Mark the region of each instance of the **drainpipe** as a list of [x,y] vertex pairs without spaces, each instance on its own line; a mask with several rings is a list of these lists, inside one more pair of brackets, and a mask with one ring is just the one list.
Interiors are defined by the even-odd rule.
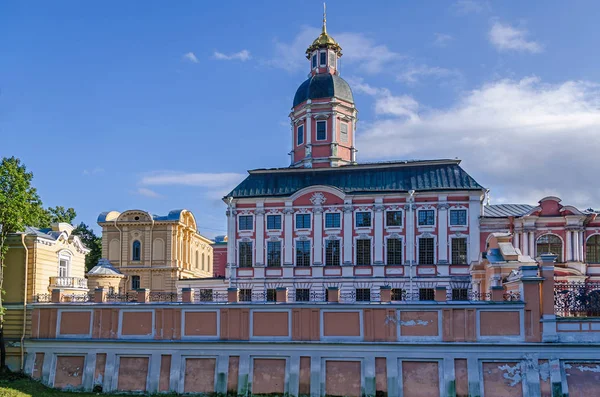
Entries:
[[29,253],[25,241],[26,234],[24,232],[21,236],[21,242],[23,246],[25,252],[24,275],[24,280],[23,303],[23,311],[22,332],[20,340],[20,367],[22,373],[24,369],[24,341],[26,330],[26,317],[27,305],[28,275],[28,255]]

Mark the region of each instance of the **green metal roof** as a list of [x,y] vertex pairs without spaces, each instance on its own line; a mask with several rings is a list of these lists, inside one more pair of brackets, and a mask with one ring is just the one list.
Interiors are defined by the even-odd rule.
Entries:
[[456,190],[484,190],[479,184],[459,166],[460,160],[435,160],[433,161],[418,161],[386,163],[362,164],[328,168],[286,168],[253,170],[249,172],[249,176],[227,195],[236,198],[289,196],[304,188],[316,185],[322,185],[335,187],[346,193],[357,194],[379,192],[406,192],[410,190],[423,191]]

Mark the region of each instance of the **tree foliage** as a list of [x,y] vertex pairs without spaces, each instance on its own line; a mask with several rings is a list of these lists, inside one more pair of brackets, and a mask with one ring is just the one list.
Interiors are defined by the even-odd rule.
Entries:
[[73,235],[78,235],[82,242],[90,251],[87,255],[85,259],[86,271],[88,271],[98,263],[102,256],[102,241],[101,237],[95,235],[95,234],[91,227],[82,222],[73,230]]
[[62,206],[58,206],[54,207],[48,207],[47,211],[49,223],[62,223],[60,222],[72,224],[77,214],[74,208],[66,208]]

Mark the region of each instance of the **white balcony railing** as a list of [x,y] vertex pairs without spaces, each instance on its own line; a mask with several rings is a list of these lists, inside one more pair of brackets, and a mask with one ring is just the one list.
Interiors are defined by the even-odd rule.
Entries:
[[83,289],[88,290],[87,279],[78,277],[50,277],[50,288],[62,288]]

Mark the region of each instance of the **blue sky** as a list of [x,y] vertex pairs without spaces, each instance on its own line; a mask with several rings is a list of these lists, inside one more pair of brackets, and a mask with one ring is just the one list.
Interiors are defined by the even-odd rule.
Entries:
[[[97,227],[95,220],[100,211],[139,208],[160,214],[176,207],[194,211],[201,231],[208,236],[225,233],[225,207],[219,198],[244,177],[246,169],[288,166],[290,143],[288,115],[294,93],[309,71],[303,52],[319,32],[322,9],[321,1],[257,2],[59,1],[1,2],[0,8],[0,156],[18,155],[35,174],[35,183],[46,206],[74,206],[80,220]],[[357,144],[359,161],[461,157],[465,169],[492,192],[492,201],[535,203],[545,195],[559,195],[564,202],[586,208],[600,206],[598,149],[600,145],[600,36],[597,26],[600,2],[516,1],[328,1],[328,31],[343,46],[342,76],[351,83],[359,113]]]

